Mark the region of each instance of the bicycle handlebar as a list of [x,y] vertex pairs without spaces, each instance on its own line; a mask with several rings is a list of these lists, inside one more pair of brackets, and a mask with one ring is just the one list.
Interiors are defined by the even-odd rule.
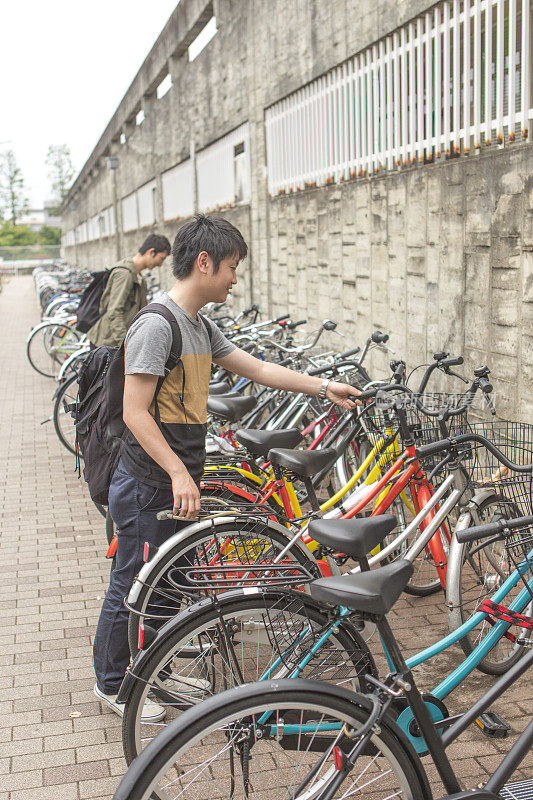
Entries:
[[348,358],[353,355],[355,355],[361,351],[361,347],[357,346],[344,352],[339,355],[339,359],[344,359]]
[[[411,397],[419,411],[430,417],[437,418],[441,415],[441,411],[432,411],[426,408],[419,399],[421,392],[415,393],[403,384],[393,383],[385,386],[381,386],[365,390],[356,398],[362,401],[377,398],[379,394],[383,394],[393,391],[399,391]],[[453,409],[447,408],[446,410],[448,417],[456,416],[464,412],[471,404],[478,388],[481,388],[489,402],[488,392],[492,391],[492,387],[486,378],[488,371],[485,367],[477,370],[478,374],[466,394],[465,402],[459,407]],[[428,382],[423,380],[421,386]],[[426,456],[435,454],[427,452]],[[493,408],[492,402],[490,402],[491,411]],[[427,445],[428,448],[434,445]]]
[[497,460],[509,469],[516,472],[533,474],[533,464],[522,465],[516,464],[508,459],[492,442],[482,435],[473,433],[461,434],[455,437],[451,437],[417,448],[417,457],[422,458],[435,456],[447,450],[453,449],[459,445],[471,442],[476,442],[482,445],[497,458]]
[[533,526],[533,516],[531,515],[508,520],[504,519],[482,525],[476,526],[457,532],[456,536],[458,543],[465,543],[480,539],[484,539],[502,533],[507,529],[512,530],[529,526]]
[[289,322],[286,324],[286,328],[292,330],[293,330],[298,327],[307,323],[307,319],[303,319],[296,322]]

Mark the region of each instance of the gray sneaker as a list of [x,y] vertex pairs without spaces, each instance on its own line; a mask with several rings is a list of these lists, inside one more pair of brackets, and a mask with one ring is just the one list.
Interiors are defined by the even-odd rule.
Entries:
[[[145,702],[143,709],[141,720],[142,723],[155,723],[163,720],[166,715],[166,709],[154,701],[148,698]],[[94,689],[94,693],[103,705],[107,705],[110,709],[120,716],[124,716],[125,703],[116,702],[117,694],[104,694],[95,683]]]

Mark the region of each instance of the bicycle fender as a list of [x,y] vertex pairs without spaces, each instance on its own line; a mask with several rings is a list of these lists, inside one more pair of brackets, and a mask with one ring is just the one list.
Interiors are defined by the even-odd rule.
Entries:
[[[235,521],[235,516],[228,515],[204,520],[190,525],[176,533],[159,546],[157,552],[151,560],[144,564],[134,582],[127,597],[127,603],[134,607],[137,600],[143,584],[146,583],[153,570],[159,561],[178,544],[184,541],[193,534]],[[269,519],[257,518],[268,527],[282,534],[289,540],[287,529],[280,524]],[[306,547],[305,554],[316,565],[316,560],[313,554]],[[253,520],[253,515],[246,519]],[[298,546],[297,542],[294,546]]]
[[[462,623],[458,610],[460,606],[459,602],[458,591],[462,552],[462,546],[457,541],[457,537],[453,534],[448,555],[448,565],[446,587],[446,602],[448,618],[448,624],[451,630],[457,629]],[[475,508],[488,498],[495,495],[494,489],[488,488],[476,493],[460,516],[454,529],[454,533],[466,529],[471,525]]]

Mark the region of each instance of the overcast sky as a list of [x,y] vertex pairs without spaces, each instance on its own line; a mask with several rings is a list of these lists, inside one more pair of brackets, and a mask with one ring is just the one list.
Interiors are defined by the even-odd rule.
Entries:
[[11,2],[4,0],[0,5],[0,150],[13,149],[24,176],[27,194],[33,207],[39,207],[51,195],[45,160],[49,145],[65,144],[69,145],[76,173],[83,166],[136,73],[177,4],[178,0],[93,0],[83,3],[72,0],[22,0]]

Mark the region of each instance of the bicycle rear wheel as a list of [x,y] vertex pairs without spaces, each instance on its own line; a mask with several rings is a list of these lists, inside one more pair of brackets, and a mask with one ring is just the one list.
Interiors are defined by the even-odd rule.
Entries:
[[[215,526],[210,526],[181,540],[160,558],[154,557],[148,577],[145,575],[134,604],[134,612],[130,613],[128,627],[130,652],[134,657],[138,650],[139,620],[144,616],[155,615],[158,621],[175,616],[184,606],[196,601],[206,594],[206,589],[183,591],[176,588],[176,578],[180,575],[175,565],[188,563],[193,567],[209,564],[215,558],[216,564],[225,567],[259,566],[270,563],[287,546],[288,538],[277,526],[260,518],[242,516]],[[284,561],[301,565],[313,577],[320,577],[317,564],[310,551],[303,544],[296,542],[284,557]],[[235,587],[235,581],[226,588]]]
[[67,325],[50,322],[37,328],[27,342],[27,356],[31,365],[37,372],[46,377],[56,377],[63,362],[74,350],[81,337],[76,330]]
[[[251,595],[238,591],[224,593],[209,605],[203,601],[193,606],[174,620],[174,627],[164,638],[153,644],[132,667],[136,681],[127,701],[123,722],[123,742],[126,760],[129,764],[162,728],[185,709],[221,691],[269,676],[277,679],[290,675],[295,666],[302,665],[301,677],[314,678],[356,689],[368,688],[364,678],[366,674],[377,674],[372,656],[360,634],[349,621],[340,621],[336,629],[313,654],[310,650],[332,625],[329,615],[303,592],[268,589]],[[142,724],[142,712],[149,693],[167,708],[167,722],[154,725]]]
[[[167,800],[188,797],[272,800],[306,800],[322,797],[337,775],[334,747],[346,754],[354,747],[358,731],[368,719],[369,701],[363,696],[313,681],[284,680],[252,684],[222,693],[189,710],[168,726],[132,764],[115,793],[114,800],[146,800],[151,797]],[[395,724],[383,717],[338,790],[332,796],[340,799],[353,795],[364,800],[399,796],[405,800],[429,800],[431,795],[422,765]]]

